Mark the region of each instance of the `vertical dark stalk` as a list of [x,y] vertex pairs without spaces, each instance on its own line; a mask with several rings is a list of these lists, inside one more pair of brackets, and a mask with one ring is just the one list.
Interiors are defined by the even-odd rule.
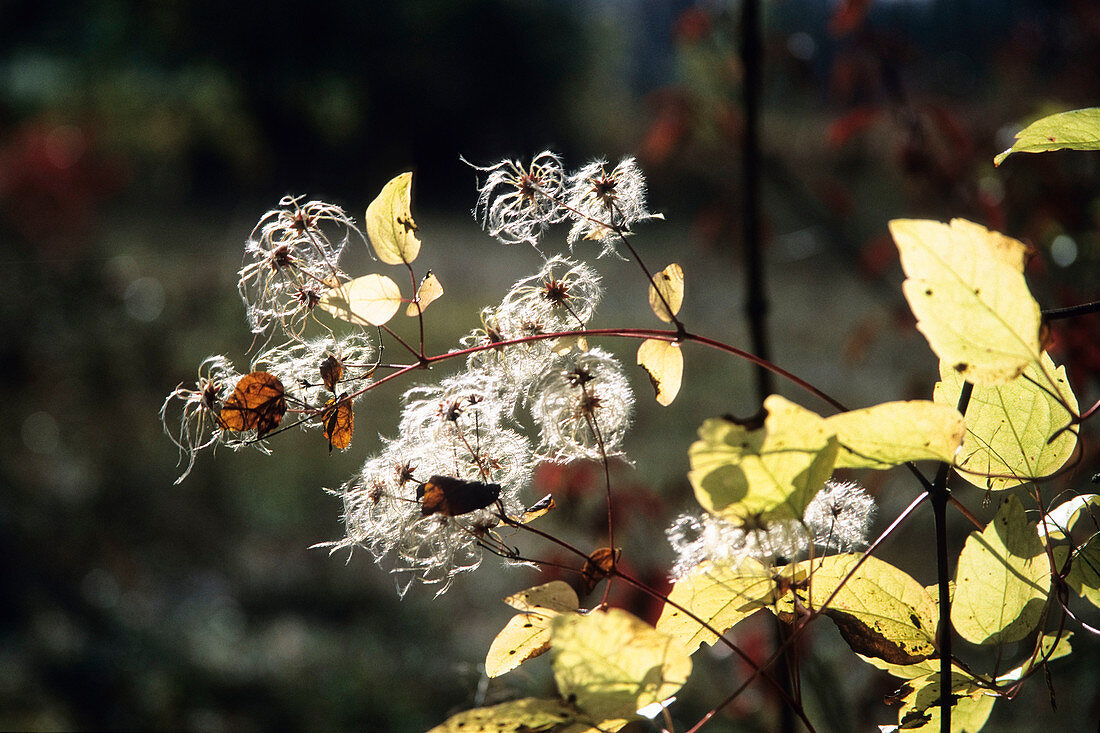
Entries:
[[[744,163],[743,194],[743,244],[745,255],[746,300],[745,309],[749,324],[752,351],[761,358],[770,360],[766,324],[768,306],[760,229],[761,160],[759,134],[759,112],[762,82],[763,53],[761,35],[760,0],[743,0],[741,19],[741,53],[744,72],[743,93],[744,123],[743,157]],[[776,678],[789,698],[794,690],[789,653],[784,652],[776,662]],[[767,369],[757,366],[755,370],[756,390],[760,403],[774,391],[773,377]],[[787,705],[781,704],[778,730],[784,733],[793,733],[796,725],[792,709]],[[780,621],[776,618],[774,636],[777,645],[782,645],[786,635]]]
[[[770,361],[766,325],[768,306],[760,228],[761,161],[759,134],[760,103],[762,83],[763,53],[761,35],[760,0],[743,0],[741,21],[742,43],[744,128],[743,154],[744,162],[743,197],[743,236],[747,293],[745,308],[749,323],[752,352]],[[771,374],[762,368],[756,368],[756,388],[761,400],[773,392],[773,379]]]
[[[948,563],[946,508],[950,497],[947,486],[952,464],[942,463],[938,471],[929,493],[934,516],[937,553],[937,563],[939,614],[937,635],[940,658],[940,733],[950,733],[953,702],[951,698],[952,632],[950,617],[950,570]],[[965,416],[974,386],[968,381],[963,384],[957,404],[958,411]]]

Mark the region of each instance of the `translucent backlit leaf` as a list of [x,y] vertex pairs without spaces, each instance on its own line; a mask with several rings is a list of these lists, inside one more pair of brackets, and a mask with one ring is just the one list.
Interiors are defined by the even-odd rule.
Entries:
[[551,619],[562,613],[574,612],[579,606],[578,597],[571,587],[563,581],[552,582],[531,588],[504,599],[508,604],[523,612],[512,618],[491,644],[485,662],[485,671],[488,677],[495,677],[510,671],[526,660],[542,654],[549,649]]
[[746,557],[735,567],[727,563],[715,564],[705,562],[695,567],[690,573],[676,581],[656,625],[657,630],[675,637],[690,654],[704,644],[714,644],[718,637],[671,603],[675,603],[694,614],[720,633],[724,633],[748,616],[773,603],[776,591],[776,582],[770,570],[755,559]]
[[640,345],[637,355],[637,363],[645,369],[655,391],[656,401],[663,406],[670,405],[675,398],[681,386],[683,370],[683,356],[678,343],[655,339],[647,339]]
[[350,446],[354,430],[354,418],[351,400],[346,400],[346,395],[342,395],[338,400],[334,398],[328,400],[322,419],[324,434],[328,440],[330,453],[333,448],[343,450]]
[[1060,636],[1053,634],[1043,634],[1040,646],[1040,655],[1034,662],[1030,660],[1010,671],[997,677],[996,682],[1002,685],[1017,681],[1038,664],[1052,661],[1071,654],[1072,650],[1070,642],[1073,636],[1072,632],[1064,631]]
[[[793,586],[791,591],[805,608],[819,609],[832,619],[851,648],[860,655],[881,659],[894,665],[912,665],[932,657],[936,652],[934,641],[937,622],[937,605],[925,589],[912,577],[892,565],[873,556],[866,557],[850,579],[844,580],[863,556],[856,554],[839,554],[798,563],[793,569],[794,574],[809,574],[809,583]],[[777,602],[778,612],[795,612],[794,600],[788,595]],[[827,607],[822,605],[835,592]]]
[[[1052,443],[1049,438],[1068,423],[1079,406],[1066,378],[1064,367],[1056,367],[1044,351],[1037,366],[1030,364],[1021,377],[1008,384],[997,386],[975,386],[965,414],[967,432],[956,462],[962,476],[976,486],[996,491],[1014,487],[1030,480],[1047,476],[1061,468],[1071,456],[1077,443],[1076,432],[1066,429]],[[962,377],[948,365],[940,362],[941,381],[935,386],[934,401],[943,405],[956,406],[963,382]],[[1060,401],[1050,393],[1060,395]]]
[[417,228],[411,213],[411,194],[412,172],[407,172],[399,175],[388,182],[366,210],[365,225],[369,239],[378,258],[386,264],[405,264],[413,262],[418,254],[421,244],[416,235]]
[[[1045,539],[1048,534],[1051,539],[1059,540],[1065,539],[1082,516],[1094,515],[1096,511],[1095,507],[1100,507],[1100,495],[1094,494],[1084,494],[1075,496],[1059,505],[1047,513],[1044,520],[1038,523],[1037,528],[1041,538]],[[1100,525],[1097,521],[1093,526]]]
[[441,284],[436,276],[429,270],[418,287],[416,298],[413,303],[410,303],[406,310],[406,315],[410,317],[415,317],[421,313],[433,302],[443,295],[444,292]]
[[588,557],[582,567],[581,574],[585,593],[591,592],[599,582],[608,577],[621,553],[621,547],[613,552],[611,547],[601,547],[592,552]]
[[330,354],[322,361],[319,368],[322,381],[327,389],[331,392],[335,392],[338,383],[342,377],[343,373],[343,365],[341,361],[334,356]]
[[325,292],[318,303],[318,307],[339,319],[362,325],[380,326],[389,321],[399,308],[402,302],[400,290],[393,280],[385,276],[377,274],[369,274],[342,284]]
[[257,430],[257,437],[263,437],[278,427],[287,408],[284,388],[279,379],[268,372],[257,371],[246,375],[239,380],[232,394],[225,402],[219,414],[219,422],[222,428],[233,431]]
[[440,725],[431,729],[428,733],[537,733],[570,724],[577,719],[577,712],[563,700],[526,698],[489,707],[472,709],[456,714]]
[[684,274],[680,264],[673,263],[655,275],[649,290],[649,302],[654,313],[664,322],[671,322],[682,306],[684,291]]
[[842,413],[826,418],[827,428],[835,432],[840,445],[836,467],[884,469],[910,461],[927,460],[951,462],[962,441],[965,430],[963,418],[953,406],[939,405],[929,401],[887,402],[868,408]]
[[999,166],[1010,154],[1019,152],[1036,153],[1064,149],[1087,150],[1100,150],[1100,108],[1089,108],[1069,111],[1048,116],[1034,122],[1016,134],[1016,142],[1008,149],[994,157],[994,165]]
[[1017,377],[1040,353],[1040,310],[1029,291],[1022,273],[1027,248],[1022,243],[969,221],[954,218],[949,224],[926,220],[894,220],[888,225],[900,252],[902,265],[907,277],[902,287],[921,331],[939,358],[974,384],[1003,384]]
[[[922,678],[911,680],[891,698],[902,702],[898,717],[899,725],[897,730],[907,731],[921,731],[925,733],[940,733],[940,675],[936,673]],[[977,733],[986,723],[996,698],[969,676],[960,672],[952,672],[951,696],[953,700],[950,729],[954,733]]]
[[676,694],[689,677],[692,667],[691,658],[676,639],[660,632],[628,612],[615,608],[607,610],[596,610],[586,615],[559,615],[552,622],[552,647],[554,675],[560,694],[596,720],[627,718],[646,705],[662,701]]
[[505,598],[504,602],[520,611],[551,610],[559,613],[576,610],[579,606],[579,600],[575,591],[566,582],[558,580],[530,588]]
[[735,522],[743,522],[750,519],[801,518],[807,505],[831,474],[839,446],[823,418],[777,395],[771,395],[764,402],[766,414],[762,426],[758,421],[743,424],[722,418],[708,419],[699,430],[700,439],[689,450],[691,469],[688,476],[700,504],[709,511]]
[[1028,521],[1023,505],[1017,497],[1009,494],[993,519],[982,532],[971,532],[958,559],[955,590],[951,611],[952,624],[961,637],[975,644],[998,644],[1021,640],[1036,627],[1045,606],[1050,586],[1050,566],[1034,523]]
[[556,504],[551,494],[547,494],[541,499],[529,507],[528,506],[518,520],[522,524],[527,524],[544,515],[556,508]]
[[1090,602],[1095,606],[1100,607],[1100,534],[1094,534],[1086,543],[1074,551],[1070,571],[1066,578],[1068,584],[1076,593]]

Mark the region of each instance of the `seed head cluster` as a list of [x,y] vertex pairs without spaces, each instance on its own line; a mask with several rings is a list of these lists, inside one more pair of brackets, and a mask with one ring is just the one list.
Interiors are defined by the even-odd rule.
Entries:
[[558,155],[544,150],[526,168],[518,161],[506,160],[484,167],[471,164],[475,169],[487,173],[485,180],[479,184],[479,198],[473,214],[489,234],[505,244],[525,242],[537,247],[544,231],[553,224],[564,221],[572,222],[567,240],[571,247],[580,240],[594,240],[601,244],[600,256],[617,253],[617,246],[635,223],[658,217],[647,210],[645,178],[634,158],[625,158],[609,171],[607,160],[594,160],[570,175],[565,173]]
[[666,533],[677,559],[670,572],[673,579],[682,578],[703,562],[736,566],[745,558],[752,558],[770,566],[790,562],[806,554],[812,544],[834,551],[847,552],[864,545],[875,513],[875,500],[857,484],[829,480],[818,492],[805,511],[802,520],[774,520],[750,525],[731,522],[710,514],[695,515],[683,514],[672,523]]
[[[589,265],[561,255],[546,256],[537,272],[516,282],[497,304],[482,308],[479,326],[460,340],[466,356],[461,372],[406,390],[395,437],[385,438],[356,474],[333,492],[343,503],[344,538],[323,545],[333,551],[363,549],[392,572],[402,595],[415,582],[435,585],[441,594],[460,574],[478,567],[486,550],[513,563],[525,562],[507,540],[524,508],[534,466],[544,461],[599,460],[622,454],[623,439],[631,423],[634,397],[621,365],[610,353],[588,346],[585,334],[603,293],[599,275]],[[258,350],[246,371],[238,371],[224,355],[206,358],[193,385],[177,387],[166,399],[160,413],[165,430],[181,452],[182,479],[192,471],[198,451],[220,445],[268,450],[267,437],[290,427],[325,430],[330,449],[348,445],[332,439],[334,404],[362,400],[383,368],[375,330],[357,326],[348,334],[315,317],[314,309],[331,288],[350,279],[339,263],[352,238],[365,240],[354,220],[334,204],[289,195],[262,216],[246,242],[237,285]],[[653,217],[646,210],[644,177],[632,158],[610,168],[599,160],[570,175],[557,154],[544,150],[526,165],[512,159],[474,168],[484,175],[473,212],[485,231],[502,242],[536,244],[551,225],[570,220],[569,245],[583,239],[601,242],[601,255],[612,251],[634,223]],[[263,429],[246,419],[253,408],[233,390],[255,372],[267,373],[255,383],[274,393],[279,415],[263,414]],[[441,477],[488,497],[458,509],[425,500],[432,477]]]

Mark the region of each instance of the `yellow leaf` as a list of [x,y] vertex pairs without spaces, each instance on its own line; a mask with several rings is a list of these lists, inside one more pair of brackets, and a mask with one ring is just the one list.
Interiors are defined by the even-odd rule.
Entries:
[[886,402],[872,407],[838,414],[825,419],[826,426],[836,433],[840,446],[836,468],[865,468],[884,469],[910,461],[925,460],[951,462],[962,441],[965,428],[963,418],[954,407],[935,404],[929,401]]
[[1100,150],[1100,108],[1087,108],[1059,113],[1045,117],[1031,124],[1016,134],[1016,142],[1008,149],[994,157],[994,165],[998,166],[1011,154],[1017,152],[1037,153],[1062,149],[1089,150]]
[[416,317],[426,309],[428,305],[436,300],[443,295],[444,291],[440,282],[430,269],[421,282],[417,291],[416,298],[413,302],[409,304],[406,310],[406,315],[410,317]]
[[[932,657],[936,652],[934,641],[937,622],[937,605],[925,589],[912,577],[892,565],[873,556],[866,557],[851,578],[845,578],[862,556],[855,554],[838,554],[819,559],[800,562],[791,569],[795,576],[810,574],[809,588],[797,587],[793,590],[803,607],[820,610],[830,595],[837,593],[822,612],[834,621],[843,637],[857,654],[884,660],[893,665],[914,665]],[[793,599],[789,594],[777,603],[777,612],[795,612]]]
[[[665,322],[672,322],[674,317],[679,311],[682,304],[684,292],[684,274],[680,264],[673,263],[655,275],[649,289],[649,302],[652,309],[659,319]],[[665,302],[662,302],[661,296],[663,296]]]
[[[738,565],[703,563],[694,568],[689,574],[676,581],[668,599],[689,610],[719,632],[724,633],[748,616],[772,603],[776,590],[776,582],[769,569],[755,559],[746,557]],[[656,629],[677,638],[691,654],[703,644],[713,645],[719,638],[673,605],[666,604],[656,624]]]
[[971,532],[957,562],[955,591],[951,611],[952,624],[961,637],[975,644],[998,644],[1020,640],[1034,629],[1046,604],[1050,586],[1050,565],[1034,523],[1029,522],[1020,500],[1009,494],[993,519],[982,532]]
[[456,714],[442,724],[431,729],[428,733],[537,733],[570,724],[578,718],[576,711],[565,701],[533,698],[526,698],[489,707],[472,709]]
[[584,616],[571,614],[557,616],[552,623],[553,671],[561,697],[574,701],[580,709],[597,721],[633,716],[640,708],[673,696],[688,679],[692,666],[690,657],[673,637],[662,633],[626,611],[612,608],[608,610],[596,610]]
[[[940,733],[940,675],[936,673],[926,677],[910,680],[900,691],[902,705],[898,715],[900,729],[906,731],[921,731],[925,733]],[[985,725],[996,699],[967,674],[953,671],[950,694],[953,700],[950,729],[952,733],[977,733]]]
[[505,602],[523,612],[513,617],[493,641],[486,656],[485,671],[488,678],[497,677],[515,668],[524,661],[540,655],[549,649],[551,619],[560,614],[575,611],[579,606],[579,600],[574,590],[564,581],[554,581],[534,587],[505,598]]
[[530,588],[505,598],[504,602],[520,611],[552,610],[561,613],[576,610],[579,606],[579,600],[573,588],[563,581],[558,580]]
[[1003,384],[1017,377],[1027,365],[1037,360],[1040,352],[1040,309],[1030,293],[1022,273],[1026,248],[1022,243],[969,221],[954,218],[949,225],[930,220],[893,220],[889,226],[900,253],[907,279],[903,284],[905,295],[918,321],[918,326],[939,358],[974,384]]
[[1082,546],[1075,549],[1069,573],[1066,578],[1068,585],[1077,593],[1095,606],[1100,607],[1100,534],[1095,534]]
[[[963,478],[978,487],[998,491],[1049,475],[1063,466],[1073,453],[1077,440],[1075,431],[1065,430],[1052,442],[1048,441],[1054,433],[1069,423],[1071,412],[1076,413],[1078,404],[1066,378],[1064,367],[1055,367],[1048,354],[1043,352],[1038,367],[1030,364],[1021,377],[1008,384],[997,386],[975,386],[965,416],[967,432],[956,463]],[[934,402],[952,406],[957,404],[963,380],[949,365],[940,362],[941,381],[935,387]],[[1060,395],[1060,402],[1050,392]]]
[[667,407],[675,398],[681,386],[683,369],[683,356],[678,343],[656,339],[647,339],[640,345],[637,355],[637,363],[645,369],[654,388],[657,402]]
[[532,612],[519,614],[513,617],[491,643],[485,661],[485,674],[491,678],[497,677],[519,666],[523,661],[540,655],[549,649],[550,635],[550,621],[557,613],[545,614]]
[[421,244],[415,234],[417,228],[411,214],[411,192],[412,172],[405,172],[390,180],[367,208],[365,216],[365,226],[374,251],[381,261],[387,264],[409,264],[417,258]]
[[[1049,662],[1068,655],[1072,650],[1070,642],[1073,636],[1072,632],[1064,631],[1060,635],[1045,633],[1042,637],[1040,645],[1040,654],[1036,661],[1038,663]],[[1008,672],[997,677],[996,681],[998,685],[1003,685],[1020,680],[1027,673],[1037,665],[1030,660]]]
[[401,305],[402,300],[399,288],[390,278],[377,274],[369,274],[342,284],[327,291],[321,298],[317,306],[337,318],[360,325],[380,326],[389,321]]
[[700,504],[710,512],[741,524],[750,519],[801,519],[807,505],[831,474],[839,446],[823,418],[777,395],[771,395],[765,401],[766,416],[762,427],[755,424],[743,425],[724,418],[708,419],[699,430],[700,439],[689,450],[691,469],[688,476]]

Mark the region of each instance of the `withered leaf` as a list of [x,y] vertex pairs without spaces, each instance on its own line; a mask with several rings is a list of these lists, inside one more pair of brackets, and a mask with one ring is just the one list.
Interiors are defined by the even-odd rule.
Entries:
[[260,439],[278,427],[287,409],[284,387],[278,378],[268,372],[256,371],[246,375],[239,380],[232,395],[227,399],[219,415],[220,424],[225,429],[235,431],[246,431],[255,429]]
[[417,497],[420,501],[423,516],[438,514],[445,516],[455,517],[487,507],[497,501],[501,490],[500,485],[465,480],[438,475],[434,475],[417,490]]
[[556,507],[552,494],[548,494],[531,506],[526,508],[519,520],[521,524],[526,524],[544,515]]
[[[833,620],[843,638],[856,653],[885,660],[893,664],[902,665],[914,664],[929,658],[929,654],[919,655],[910,653],[901,645],[889,639],[878,631],[872,628],[854,615],[832,608],[826,608],[823,613]],[[914,619],[919,625],[919,620]]]
[[614,565],[618,560],[622,549],[616,549],[613,555],[611,547],[602,547],[592,552],[584,564],[582,571],[582,578],[584,582],[585,593],[591,592],[599,582],[608,576]]
[[346,394],[337,398],[330,398],[326,403],[326,409],[323,415],[324,436],[328,439],[330,454],[334,447],[343,450],[349,446],[353,435],[354,427],[354,420],[351,400],[346,399]]
[[335,393],[337,384],[342,377],[343,371],[343,363],[333,355],[329,354],[320,364],[320,374],[323,382],[328,390]]

